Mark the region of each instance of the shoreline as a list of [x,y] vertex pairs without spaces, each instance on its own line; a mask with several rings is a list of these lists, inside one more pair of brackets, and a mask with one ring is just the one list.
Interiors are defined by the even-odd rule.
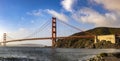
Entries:
[[87,59],[87,61],[120,61],[120,52],[117,52],[113,53],[102,53],[98,54],[92,58]]

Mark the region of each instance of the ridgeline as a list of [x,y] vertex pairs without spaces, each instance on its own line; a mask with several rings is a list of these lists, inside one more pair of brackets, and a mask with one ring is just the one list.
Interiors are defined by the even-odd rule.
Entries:
[[[57,42],[57,47],[60,48],[120,48],[120,43],[112,44],[111,42],[107,41],[102,41],[95,44],[94,43],[94,38],[82,38],[84,39],[80,38],[75,38],[77,39],[69,38],[70,39],[66,38],[64,39],[59,39]],[[81,36],[86,35],[90,35],[87,33],[90,33],[94,35],[103,35],[116,34],[120,34],[120,28],[116,28],[104,27],[99,27],[92,29],[82,32],[76,33],[70,36],[79,36],[83,35]]]

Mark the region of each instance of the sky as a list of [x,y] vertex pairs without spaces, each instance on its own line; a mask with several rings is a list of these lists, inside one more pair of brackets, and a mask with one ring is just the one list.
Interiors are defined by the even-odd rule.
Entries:
[[[63,21],[79,28],[83,30],[91,29],[97,27],[115,27],[119,28],[120,26],[120,19],[120,0],[0,0],[0,31],[1,39],[4,32],[14,35],[11,37],[18,38],[16,37],[20,38],[24,37],[28,35],[37,29],[39,29],[42,24],[46,22],[50,22],[52,17],[56,17],[57,19],[58,20]],[[46,41],[40,42],[41,41],[38,41],[34,42],[22,42],[25,43],[41,43],[47,45],[51,45],[51,43],[50,41],[44,42]],[[50,30],[50,26],[49,25],[48,29]],[[66,29],[65,28],[65,27],[63,28],[61,25],[62,29]],[[43,32],[41,33],[45,33],[47,32]],[[2,38],[1,40],[2,42]]]

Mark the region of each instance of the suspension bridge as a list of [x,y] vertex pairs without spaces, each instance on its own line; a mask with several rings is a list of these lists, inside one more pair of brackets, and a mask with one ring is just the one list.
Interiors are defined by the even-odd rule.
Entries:
[[[26,41],[35,40],[42,40],[43,41],[49,39],[47,40],[52,40],[52,47],[55,47],[56,45],[56,43],[58,39],[71,38],[94,38],[95,36],[93,34],[85,32],[89,35],[83,36],[57,36],[57,32],[58,34],[57,29],[57,21],[55,17],[52,17],[52,25],[51,29],[52,27],[51,32],[51,37],[36,37],[32,38],[34,37],[30,38],[23,38],[19,39],[7,40],[7,35],[5,32],[3,35],[3,40],[4,41],[0,42],[0,44],[3,44],[3,46],[6,46],[7,43],[14,42]],[[80,32],[84,32],[82,30],[65,22],[63,21],[57,20],[64,24],[79,31]],[[38,30],[36,33],[39,32]],[[32,35],[35,33],[31,34]],[[45,27],[45,26],[44,25],[44,27]]]

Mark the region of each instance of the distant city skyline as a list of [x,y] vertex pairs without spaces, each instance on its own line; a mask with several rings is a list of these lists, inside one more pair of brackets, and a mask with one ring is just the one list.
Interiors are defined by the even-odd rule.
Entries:
[[[59,20],[64,21],[81,29],[85,30],[90,29],[96,27],[120,27],[120,7],[120,0],[0,0],[0,35],[2,36],[2,35],[4,32],[9,33],[13,33],[12,35],[16,37],[22,37],[23,35],[25,36],[33,31],[37,29],[44,23],[47,21],[50,21],[53,16],[57,18],[57,20]],[[35,44],[41,43],[47,45],[51,45],[51,42],[49,41],[45,42],[41,41],[38,41],[34,42],[22,42],[25,43],[37,43]],[[1,40],[2,38],[2,37],[1,38],[0,36]]]

